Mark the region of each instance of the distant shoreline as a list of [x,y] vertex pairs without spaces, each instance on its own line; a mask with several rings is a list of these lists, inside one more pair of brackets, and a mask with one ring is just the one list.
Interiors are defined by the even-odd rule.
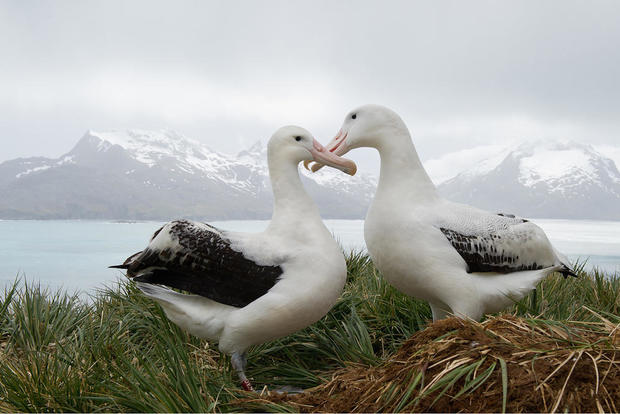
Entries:
[[[120,263],[130,255],[144,248],[153,234],[166,220],[98,220],[73,219],[69,220],[0,220],[0,278],[2,283],[13,280],[17,274],[24,275],[30,280],[39,280],[43,284],[54,286],[62,285],[74,289],[88,291],[108,281],[113,282],[121,274],[108,266]],[[572,262],[586,263],[587,270],[596,267],[607,273],[620,273],[620,222],[584,220],[548,219],[536,219],[532,222],[543,228],[556,249],[565,254]],[[366,251],[364,236],[364,219],[350,220],[325,219],[324,223],[345,251]],[[208,220],[209,223],[225,231],[262,232],[267,226],[270,220]]]

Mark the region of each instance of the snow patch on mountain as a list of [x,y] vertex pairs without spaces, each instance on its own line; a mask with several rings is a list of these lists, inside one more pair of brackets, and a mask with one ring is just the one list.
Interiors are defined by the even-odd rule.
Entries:
[[527,186],[532,186],[541,181],[550,181],[555,179],[559,179],[567,175],[585,175],[584,178],[595,179],[597,178],[595,169],[591,162],[591,158],[586,156],[581,149],[567,149],[558,151],[548,150],[543,150],[533,153],[532,155],[523,157],[520,161],[520,181]]
[[537,141],[523,144],[511,152],[511,156],[518,164],[519,172],[518,181],[528,188],[542,183],[549,186],[550,191],[558,191],[562,192],[588,181],[594,181],[599,182],[597,160],[602,158],[601,154],[597,153],[592,147],[574,142],[560,141]]
[[[73,163],[73,156],[67,155],[55,162],[49,163],[46,161],[43,162],[43,164],[32,168],[29,168],[23,171],[16,174],[15,178],[19,179],[20,178],[36,172],[44,171],[52,168],[61,166],[67,164]],[[32,165],[33,161],[26,161],[21,164],[26,165]]]
[[173,158],[180,161],[179,166],[183,171],[193,175],[197,171],[214,172],[220,167],[228,162],[223,155],[211,150],[200,142],[186,137],[172,130],[149,131],[136,129],[131,129],[124,131],[114,131],[102,132],[88,131],[88,135],[101,140],[97,145],[97,149],[104,152],[110,150],[113,146],[117,145],[128,151],[138,161],[151,167],[166,159]]
[[34,172],[41,171],[51,168],[51,166],[49,165],[42,165],[44,166],[35,167],[19,173],[15,175],[16,178],[20,178],[21,177],[29,174]]

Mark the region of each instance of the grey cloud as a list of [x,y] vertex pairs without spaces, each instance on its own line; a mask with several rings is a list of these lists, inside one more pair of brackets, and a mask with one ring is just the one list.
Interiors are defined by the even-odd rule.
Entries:
[[[285,123],[301,123],[326,142],[338,128],[346,111],[367,102],[383,103],[397,110],[410,125],[422,158],[433,158],[449,152],[511,139],[568,136],[573,139],[607,145],[617,144],[620,130],[620,27],[617,23],[620,3],[614,1],[430,2],[388,1],[194,1],[172,2],[134,1],[79,1],[36,3],[13,1],[0,4],[0,111],[0,161],[20,155],[60,155],[88,128],[172,128],[203,141],[215,149],[233,152],[257,139],[266,140],[274,129]],[[376,156],[368,152],[354,154],[365,163],[376,165]]]

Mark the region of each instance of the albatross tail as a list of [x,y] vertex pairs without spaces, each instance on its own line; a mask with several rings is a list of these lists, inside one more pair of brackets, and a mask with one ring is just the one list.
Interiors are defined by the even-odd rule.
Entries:
[[197,295],[185,294],[179,293],[164,287],[148,283],[136,282],[136,286],[147,296],[155,300],[161,305],[169,319],[176,324],[193,335],[210,340],[218,340],[220,336],[226,320],[230,313],[238,309],[234,307],[216,302],[207,298]]
[[521,299],[537,286],[535,285],[547,275],[555,271],[560,271],[560,266],[556,266],[537,270],[523,271],[505,274],[475,273],[471,274],[477,285],[482,297],[486,298],[484,313],[491,313],[499,311],[513,304]]

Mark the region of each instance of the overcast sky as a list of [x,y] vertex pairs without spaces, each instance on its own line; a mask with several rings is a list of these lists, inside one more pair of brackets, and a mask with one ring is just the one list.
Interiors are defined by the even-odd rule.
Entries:
[[[275,129],[287,123],[307,127],[320,141],[327,142],[337,131],[347,111],[360,104],[379,103],[397,110],[411,129],[418,151],[424,161],[476,147],[488,148],[517,140],[537,138],[564,138],[606,146],[620,145],[620,1],[400,1],[151,1],[0,1],[0,161],[21,156],[58,156],[68,151],[87,129],[102,130],[130,128],[157,129],[169,127],[223,152],[234,153],[257,140],[266,141]],[[364,152],[351,155],[366,162],[375,156]]]

